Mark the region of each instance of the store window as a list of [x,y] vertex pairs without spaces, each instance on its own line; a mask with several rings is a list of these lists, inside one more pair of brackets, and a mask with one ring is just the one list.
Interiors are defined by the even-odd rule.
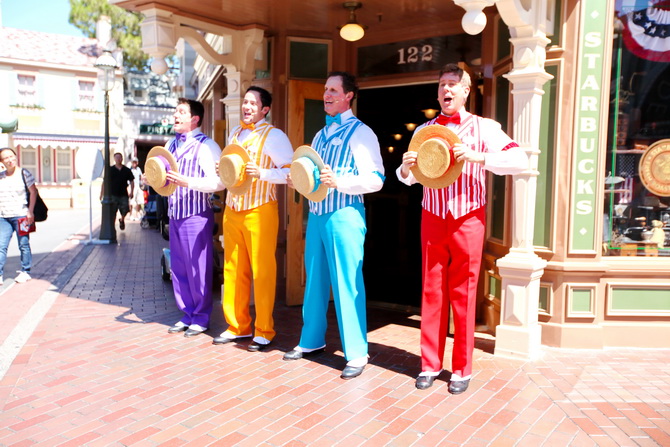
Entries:
[[18,95],[18,99],[17,104],[20,106],[28,107],[37,105],[36,77],[32,75],[28,75],[18,74],[17,76],[18,86],[17,91]]
[[80,110],[90,111],[94,110],[94,101],[95,97],[94,90],[94,82],[79,80],[78,83],[78,101],[77,108]]
[[56,182],[63,183],[69,183],[73,179],[72,162],[72,152],[69,148],[63,149],[58,147],[55,152],[56,158]]
[[662,0],[616,0],[614,42],[611,72],[611,87],[605,181],[605,194],[603,248],[607,256],[670,256],[670,37],[670,7]]
[[41,179],[39,175],[37,159],[37,149],[31,146],[23,147],[19,145],[17,148],[19,151],[20,158],[19,162],[21,167],[26,169],[30,171],[34,176],[37,183],[41,183]]

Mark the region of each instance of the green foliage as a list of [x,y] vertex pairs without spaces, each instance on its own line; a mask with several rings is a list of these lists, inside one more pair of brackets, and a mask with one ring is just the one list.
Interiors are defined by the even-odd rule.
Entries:
[[116,41],[118,48],[122,49],[124,56],[124,65],[126,69],[134,69],[142,71],[148,71],[148,56],[141,49],[141,30],[140,25],[143,18],[142,14],[128,11],[117,6],[111,5],[105,0],[70,0],[71,11],[68,22],[80,30],[87,36],[92,38],[96,37],[96,24],[101,15],[111,17],[111,28],[112,38]]

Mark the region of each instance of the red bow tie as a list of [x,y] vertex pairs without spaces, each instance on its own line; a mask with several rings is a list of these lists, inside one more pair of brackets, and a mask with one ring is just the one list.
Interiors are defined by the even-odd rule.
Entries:
[[240,121],[240,125],[242,128],[243,129],[247,129],[253,131],[255,128],[255,123],[253,123],[247,124],[242,121]]
[[446,125],[449,123],[453,123],[457,125],[460,125],[461,121],[461,117],[459,113],[449,116],[443,115],[445,114],[440,114],[437,118],[436,123],[442,125]]

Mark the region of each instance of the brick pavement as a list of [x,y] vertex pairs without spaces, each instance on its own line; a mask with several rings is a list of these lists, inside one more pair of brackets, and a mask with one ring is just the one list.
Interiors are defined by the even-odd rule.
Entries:
[[[345,382],[338,377],[344,364],[333,312],[330,316],[328,349],[312,360],[282,362],[282,353],[297,344],[301,322],[300,309],[277,303],[275,315],[278,333],[273,350],[250,354],[243,345],[212,346],[211,339],[225,328],[218,300],[215,304],[213,324],[208,334],[189,339],[165,332],[179,318],[170,284],[162,281],[159,274],[160,249],[166,244],[158,234],[129,221],[126,231],[119,234],[119,246],[84,246],[65,243],[34,268],[34,281],[5,288],[0,296],[0,337],[3,349],[16,347],[16,354],[0,381],[0,446],[307,446],[353,445],[380,446],[540,446],[670,446],[670,350],[567,350],[544,348],[542,359],[531,363],[493,357],[493,339],[478,335],[475,357],[475,375],[467,393],[456,396],[448,395],[445,372],[427,392],[414,389],[414,378],[419,371],[419,320],[416,315],[377,309],[369,309],[370,364],[361,377]],[[14,329],[25,315],[33,315],[34,332],[20,333]]]

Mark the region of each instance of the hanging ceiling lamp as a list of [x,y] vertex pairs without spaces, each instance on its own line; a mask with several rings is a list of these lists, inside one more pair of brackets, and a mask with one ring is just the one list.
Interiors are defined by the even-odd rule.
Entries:
[[363,26],[358,23],[356,19],[355,10],[362,7],[362,2],[351,1],[349,2],[344,2],[343,7],[349,10],[349,17],[348,21],[340,30],[340,36],[345,40],[353,42],[359,40],[364,36],[365,30]]

